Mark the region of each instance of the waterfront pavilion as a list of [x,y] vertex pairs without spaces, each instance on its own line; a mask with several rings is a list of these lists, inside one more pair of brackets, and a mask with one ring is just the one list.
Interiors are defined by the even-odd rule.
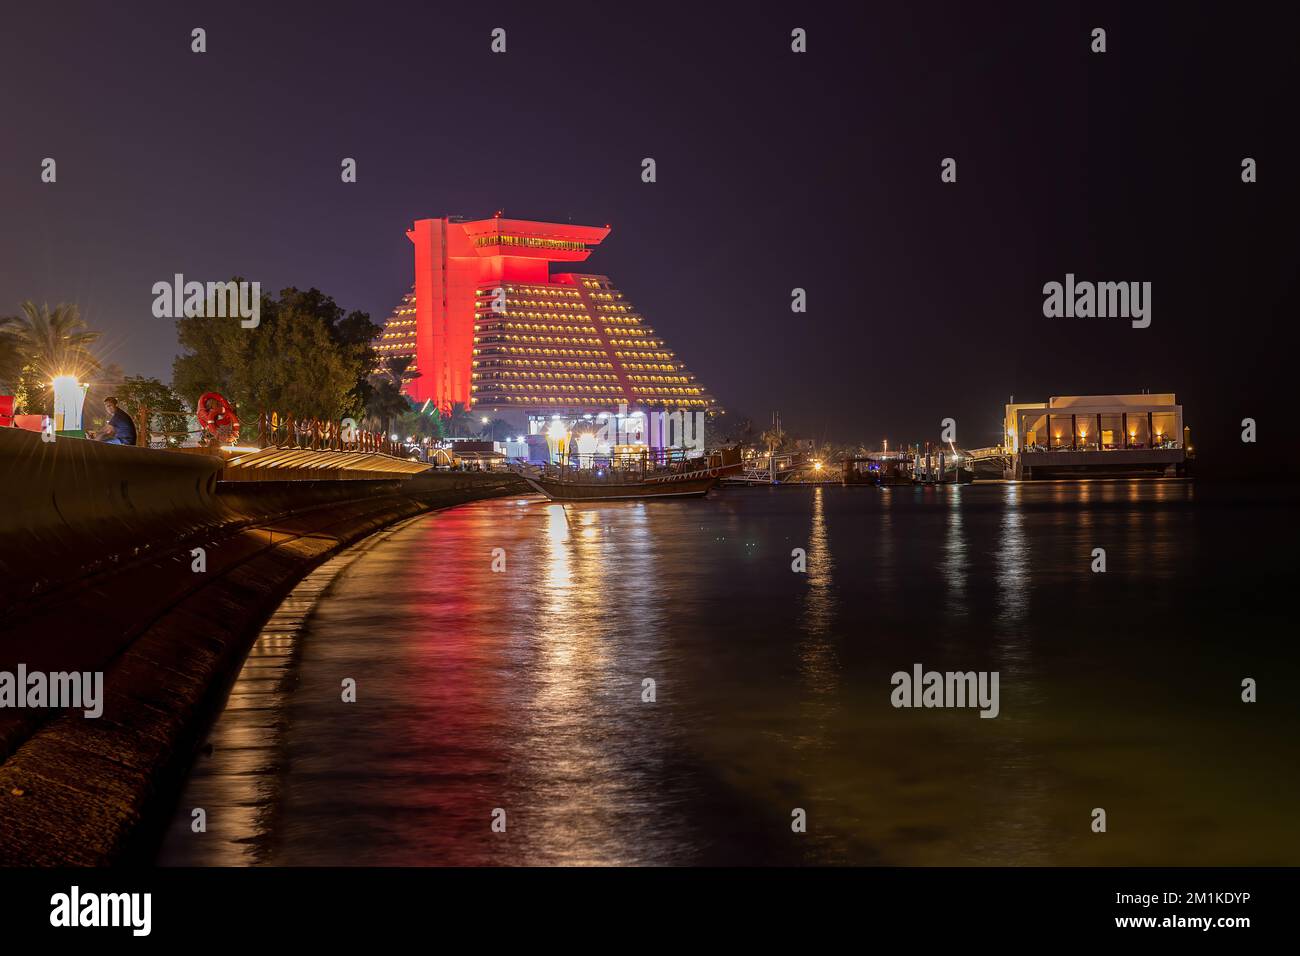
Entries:
[[1171,476],[1183,474],[1185,460],[1183,412],[1174,393],[1133,394],[1050,397],[1048,402],[1007,404],[1005,408],[1005,446],[1010,458],[1006,477],[1024,480],[1069,477]]

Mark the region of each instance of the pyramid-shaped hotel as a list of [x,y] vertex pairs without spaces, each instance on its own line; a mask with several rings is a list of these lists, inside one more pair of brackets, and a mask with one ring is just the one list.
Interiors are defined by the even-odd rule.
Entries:
[[530,419],[585,416],[627,408],[697,411],[717,411],[713,398],[606,275],[550,270],[585,261],[611,228],[510,219],[498,217],[464,222],[455,217],[418,220],[407,233],[415,248],[415,282],[387,321],[375,345],[381,364],[393,356],[412,359],[403,391],[417,402],[430,402],[445,412],[456,402],[482,412],[521,412]]

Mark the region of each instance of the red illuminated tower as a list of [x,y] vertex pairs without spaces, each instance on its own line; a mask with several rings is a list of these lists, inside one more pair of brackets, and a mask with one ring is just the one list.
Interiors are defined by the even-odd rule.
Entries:
[[380,359],[412,357],[411,370],[420,373],[406,382],[405,392],[418,402],[430,401],[445,413],[455,402],[497,410],[583,412],[610,409],[622,401],[632,406],[711,410],[715,403],[605,276],[566,272],[550,275],[550,263],[581,263],[608,234],[609,228],[497,218],[465,222],[450,218],[417,220],[407,234],[415,246],[415,286],[395,309],[375,347]]

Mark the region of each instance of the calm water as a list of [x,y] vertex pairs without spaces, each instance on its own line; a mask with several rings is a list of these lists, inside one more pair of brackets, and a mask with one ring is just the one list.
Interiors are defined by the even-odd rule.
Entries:
[[[190,780],[159,859],[166,864],[690,864],[767,863],[940,864],[1300,864],[1297,655],[1292,608],[1296,586],[1297,499],[1290,492],[1165,482],[1099,482],[916,489],[818,488],[728,489],[706,500],[562,506],[534,498],[479,503],[422,517],[349,553],[313,576],[264,633]],[[889,675],[919,662],[934,670],[998,670],[1002,716],[980,720],[974,710],[893,709]],[[1259,681],[1259,704],[1240,702],[1242,677]],[[1092,808],[1107,809],[1108,833],[1090,832]],[[192,834],[190,808],[206,809],[208,832]],[[790,571],[794,547],[807,549],[807,574]],[[808,833],[791,833],[792,809],[807,811]],[[1090,572],[1094,547],[1106,548],[1107,573]],[[357,703],[339,700],[344,678],[357,680]],[[506,810],[506,833],[491,832],[494,808]],[[506,549],[506,571],[491,571],[493,548]],[[642,702],[643,679],[656,681],[656,702]]]

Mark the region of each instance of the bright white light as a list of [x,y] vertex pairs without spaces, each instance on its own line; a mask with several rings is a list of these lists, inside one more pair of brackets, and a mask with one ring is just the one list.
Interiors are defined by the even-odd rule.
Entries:
[[398,440],[399,436],[395,433],[391,435],[391,440],[395,440],[394,441]]
[[55,431],[66,430],[73,431],[82,429],[82,411],[86,388],[81,385],[74,375],[60,375],[53,379]]

